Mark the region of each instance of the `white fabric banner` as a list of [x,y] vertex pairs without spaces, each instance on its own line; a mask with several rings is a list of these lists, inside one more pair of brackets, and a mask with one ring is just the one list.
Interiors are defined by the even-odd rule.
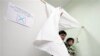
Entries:
[[[61,9],[62,13],[63,13],[61,17],[60,16],[60,21],[59,26],[60,30],[63,30],[75,28],[80,28],[81,26],[79,22],[68,13],[62,8]],[[51,5],[47,3],[44,5],[48,6],[46,7],[48,15],[49,16],[52,12],[52,10],[56,7],[54,7]]]
[[67,49],[64,43],[60,37],[58,33],[59,31],[59,21],[61,12],[59,8],[55,8],[52,12],[48,19],[47,20],[43,27],[40,31],[34,43],[35,46],[41,50],[42,50],[54,56],[69,56]]

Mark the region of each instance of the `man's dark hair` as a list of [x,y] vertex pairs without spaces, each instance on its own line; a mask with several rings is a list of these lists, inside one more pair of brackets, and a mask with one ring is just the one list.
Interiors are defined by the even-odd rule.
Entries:
[[64,30],[60,30],[62,31],[59,31],[59,35],[62,34],[68,35],[67,34]]
[[74,42],[74,38],[69,38],[65,41],[68,42],[71,40]]

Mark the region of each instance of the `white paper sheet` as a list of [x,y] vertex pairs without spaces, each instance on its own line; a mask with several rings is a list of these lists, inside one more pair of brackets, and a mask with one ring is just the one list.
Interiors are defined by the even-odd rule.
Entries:
[[19,24],[29,27],[32,27],[34,20],[32,19],[34,19],[31,14],[24,10],[18,6],[15,5],[11,3],[8,4],[7,15],[7,19],[8,19]]

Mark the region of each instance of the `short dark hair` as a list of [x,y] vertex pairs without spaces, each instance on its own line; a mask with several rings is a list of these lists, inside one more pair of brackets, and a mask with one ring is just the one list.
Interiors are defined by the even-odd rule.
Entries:
[[71,40],[74,42],[74,38],[69,38],[65,41],[68,42]]
[[59,31],[59,35],[62,34],[68,35],[67,34],[64,30],[60,30],[62,31]]

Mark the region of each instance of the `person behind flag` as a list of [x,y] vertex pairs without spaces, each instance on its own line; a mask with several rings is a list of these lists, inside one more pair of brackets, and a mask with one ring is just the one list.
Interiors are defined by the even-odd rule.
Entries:
[[71,56],[76,56],[76,49],[74,45],[73,46],[74,42],[74,39],[72,38],[68,38],[65,43],[66,46],[68,50],[68,52],[70,55]]
[[60,30],[62,31],[59,31],[59,34],[62,40],[64,41],[64,40],[67,35],[67,34],[64,30]]

